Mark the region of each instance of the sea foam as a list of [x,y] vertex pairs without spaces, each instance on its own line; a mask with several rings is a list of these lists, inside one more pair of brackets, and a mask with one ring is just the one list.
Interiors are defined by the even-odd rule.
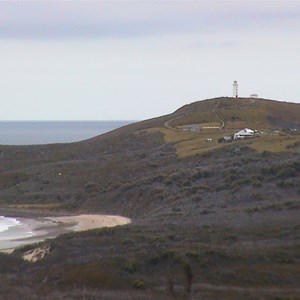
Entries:
[[16,220],[18,219],[3,217],[4,216],[0,216],[0,232],[3,232],[7,230],[11,227],[13,227],[19,225],[20,225],[20,221]]

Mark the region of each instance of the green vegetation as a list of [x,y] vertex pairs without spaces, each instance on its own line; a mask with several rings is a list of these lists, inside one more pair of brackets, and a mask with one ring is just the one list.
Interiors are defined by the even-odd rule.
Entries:
[[[83,142],[40,146],[1,146],[0,201],[2,212],[9,215],[30,216],[48,216],[53,214],[80,213],[102,213],[122,215],[132,218],[132,223],[124,227],[98,229],[68,234],[40,243],[51,247],[50,252],[41,260],[34,263],[26,263],[21,260],[22,254],[36,246],[32,245],[16,250],[12,255],[0,254],[0,299],[16,299],[16,295],[22,295],[24,299],[153,299],[220,299],[224,300],[257,299],[299,299],[300,273],[299,215],[300,211],[300,136],[295,129],[300,129],[300,105],[263,100],[217,98],[186,105],[170,115],[133,124]],[[221,144],[217,142],[219,138],[232,133],[245,126],[265,132],[258,137]],[[222,121],[225,127],[188,131],[179,130],[176,126],[195,124],[205,127],[222,127]]]

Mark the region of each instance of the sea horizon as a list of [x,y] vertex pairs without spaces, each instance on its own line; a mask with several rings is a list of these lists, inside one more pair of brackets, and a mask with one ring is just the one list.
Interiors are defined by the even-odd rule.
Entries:
[[76,142],[88,139],[126,125],[136,122],[135,120],[40,120],[0,120],[0,145],[30,145],[41,144],[64,143]]

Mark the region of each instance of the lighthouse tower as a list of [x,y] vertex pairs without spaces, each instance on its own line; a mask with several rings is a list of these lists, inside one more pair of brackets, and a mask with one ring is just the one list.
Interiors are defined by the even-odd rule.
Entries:
[[234,98],[238,98],[238,85],[237,81],[234,81],[233,86],[233,96]]

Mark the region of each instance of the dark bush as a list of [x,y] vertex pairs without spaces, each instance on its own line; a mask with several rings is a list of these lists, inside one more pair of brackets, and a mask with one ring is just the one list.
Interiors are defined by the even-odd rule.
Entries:
[[199,202],[203,200],[201,196],[199,195],[194,195],[191,199],[193,200],[191,201],[198,202]]
[[177,181],[181,179],[182,175],[180,173],[174,172],[176,173],[172,173],[169,177],[169,180],[173,181]]
[[188,180],[185,181],[181,184],[184,186],[191,186],[191,182]]
[[277,186],[281,188],[293,188],[295,185],[293,181],[286,180],[284,181],[285,180],[281,180],[277,182]]
[[85,188],[84,186],[85,191],[89,192],[93,192],[97,191],[97,187],[96,183],[92,182],[88,182],[87,184],[86,182]]
[[229,168],[223,171],[223,175],[226,176],[234,174],[237,175],[244,175],[245,173],[244,169],[243,169],[239,167],[232,167],[234,168]]
[[256,180],[252,182],[252,186],[255,187],[262,187],[262,183],[260,181]]
[[288,178],[292,177],[297,176],[297,172],[296,169],[295,169],[291,167],[286,167],[288,168],[285,168],[277,172],[277,178]]
[[194,171],[190,177],[192,181],[197,180],[198,180],[202,178],[206,178],[210,177],[211,174],[210,171],[206,170],[198,169],[198,168],[195,170]]
[[243,185],[249,184],[250,180],[247,178],[240,178],[236,180],[232,182],[231,181],[230,188],[234,189],[238,188]]
[[275,176],[278,178],[287,178],[297,176],[297,175],[300,171],[300,163],[297,159],[296,161],[289,161],[282,164],[275,164],[270,167],[261,169],[261,174],[263,175],[270,176]]
[[135,289],[144,290],[145,288],[145,283],[143,279],[139,279],[133,282],[133,286]]
[[198,189],[197,186],[191,186],[189,189],[190,193],[192,194],[196,194]]
[[264,199],[263,194],[259,193],[253,193],[251,196],[252,199],[255,200],[263,200]]
[[126,272],[131,274],[135,272],[136,271],[136,267],[135,263],[131,262],[127,261],[129,262],[125,262],[122,267],[123,267],[123,270],[126,271]]
[[162,175],[158,175],[152,178],[152,182],[163,182],[164,178],[164,176]]
[[263,156],[261,157],[268,157],[272,156],[272,152],[270,151],[264,150],[261,155]]

